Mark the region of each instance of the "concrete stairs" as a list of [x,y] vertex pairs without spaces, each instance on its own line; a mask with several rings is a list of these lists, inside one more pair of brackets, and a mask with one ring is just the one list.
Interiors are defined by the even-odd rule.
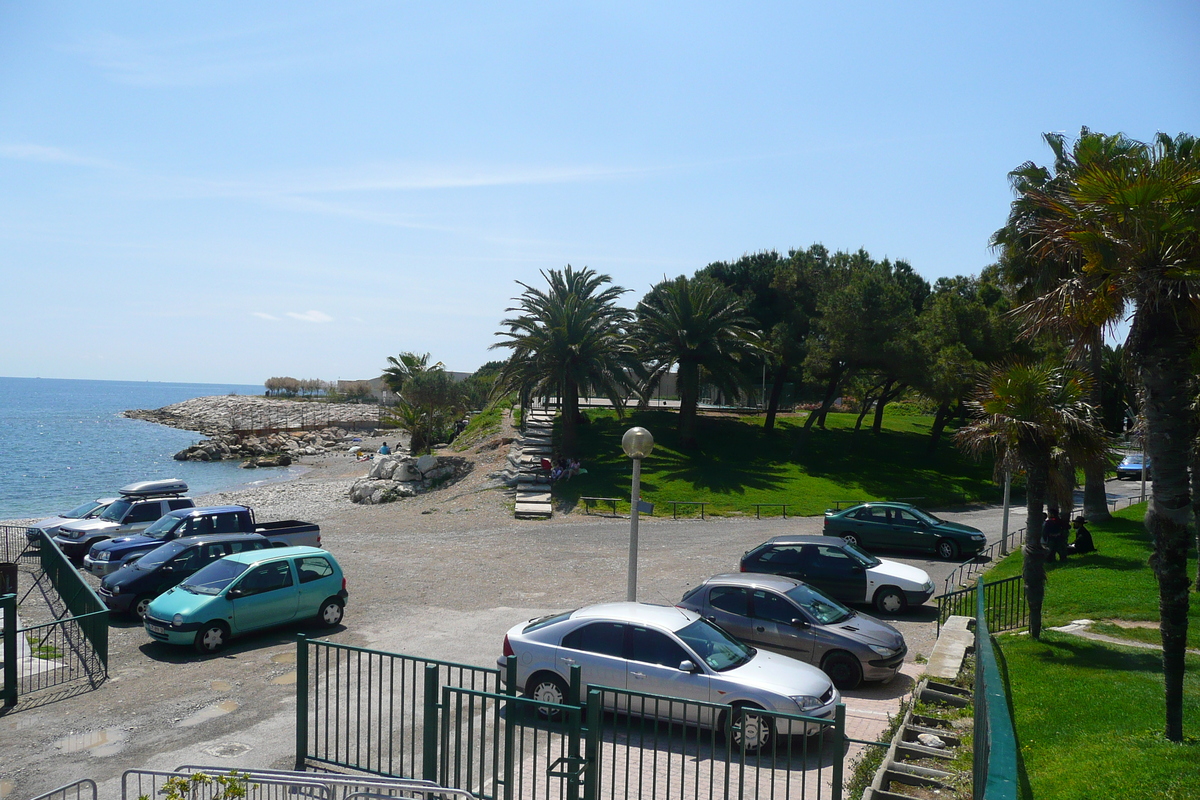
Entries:
[[520,454],[517,458],[516,508],[515,515],[517,519],[547,519],[553,516],[551,487],[548,477],[541,468],[542,458],[553,460],[552,430],[554,413],[531,409],[527,414],[525,422],[525,432],[522,437]]

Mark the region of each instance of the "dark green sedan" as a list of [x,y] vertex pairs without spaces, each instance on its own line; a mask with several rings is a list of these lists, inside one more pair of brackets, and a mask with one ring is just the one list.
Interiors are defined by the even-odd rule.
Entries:
[[840,511],[826,510],[823,533],[828,536],[836,536],[867,550],[885,549],[916,550],[931,552],[945,559],[975,557],[986,545],[986,536],[974,527],[947,521],[909,504],[896,502],[872,502],[856,505]]

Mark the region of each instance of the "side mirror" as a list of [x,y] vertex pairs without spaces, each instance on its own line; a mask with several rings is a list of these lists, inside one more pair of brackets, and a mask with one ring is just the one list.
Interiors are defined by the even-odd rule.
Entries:
[[239,587],[235,587],[228,590],[226,594],[227,599],[233,599],[241,597],[246,595],[245,590]]
[[806,629],[810,627],[809,623],[805,620],[800,618],[795,618],[791,620],[790,624],[794,627],[798,629]]
[[681,662],[678,667],[680,671],[688,673],[692,673],[696,671],[696,667],[695,663],[690,660],[685,660]]

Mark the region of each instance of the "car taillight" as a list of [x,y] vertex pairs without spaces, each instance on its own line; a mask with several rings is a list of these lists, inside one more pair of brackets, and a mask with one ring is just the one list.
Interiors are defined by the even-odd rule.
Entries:
[[346,591],[347,587],[346,579],[344,576],[341,583],[341,587],[343,591]]
[[503,641],[503,656],[507,657],[515,655],[514,651],[511,645],[508,635],[506,634]]
[[746,567],[745,563],[740,563],[739,566],[739,571],[742,572],[746,572],[748,571]]

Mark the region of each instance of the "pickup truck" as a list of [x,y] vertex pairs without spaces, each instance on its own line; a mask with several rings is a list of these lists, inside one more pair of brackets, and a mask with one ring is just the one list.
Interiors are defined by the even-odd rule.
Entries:
[[255,533],[266,537],[274,547],[301,545],[319,547],[321,541],[319,525],[293,520],[257,523],[252,510],[244,506],[223,506],[186,509],[170,512],[138,535],[118,537],[95,544],[83,559],[84,568],[93,574],[102,577],[114,572],[127,562],[178,538],[208,534],[229,533]]
[[113,502],[98,516],[62,525],[52,541],[72,560],[82,559],[96,543],[113,537],[141,532],[170,511],[193,508],[195,504],[191,498],[179,496],[189,491],[186,483],[176,479],[134,482],[118,490],[119,498]]

